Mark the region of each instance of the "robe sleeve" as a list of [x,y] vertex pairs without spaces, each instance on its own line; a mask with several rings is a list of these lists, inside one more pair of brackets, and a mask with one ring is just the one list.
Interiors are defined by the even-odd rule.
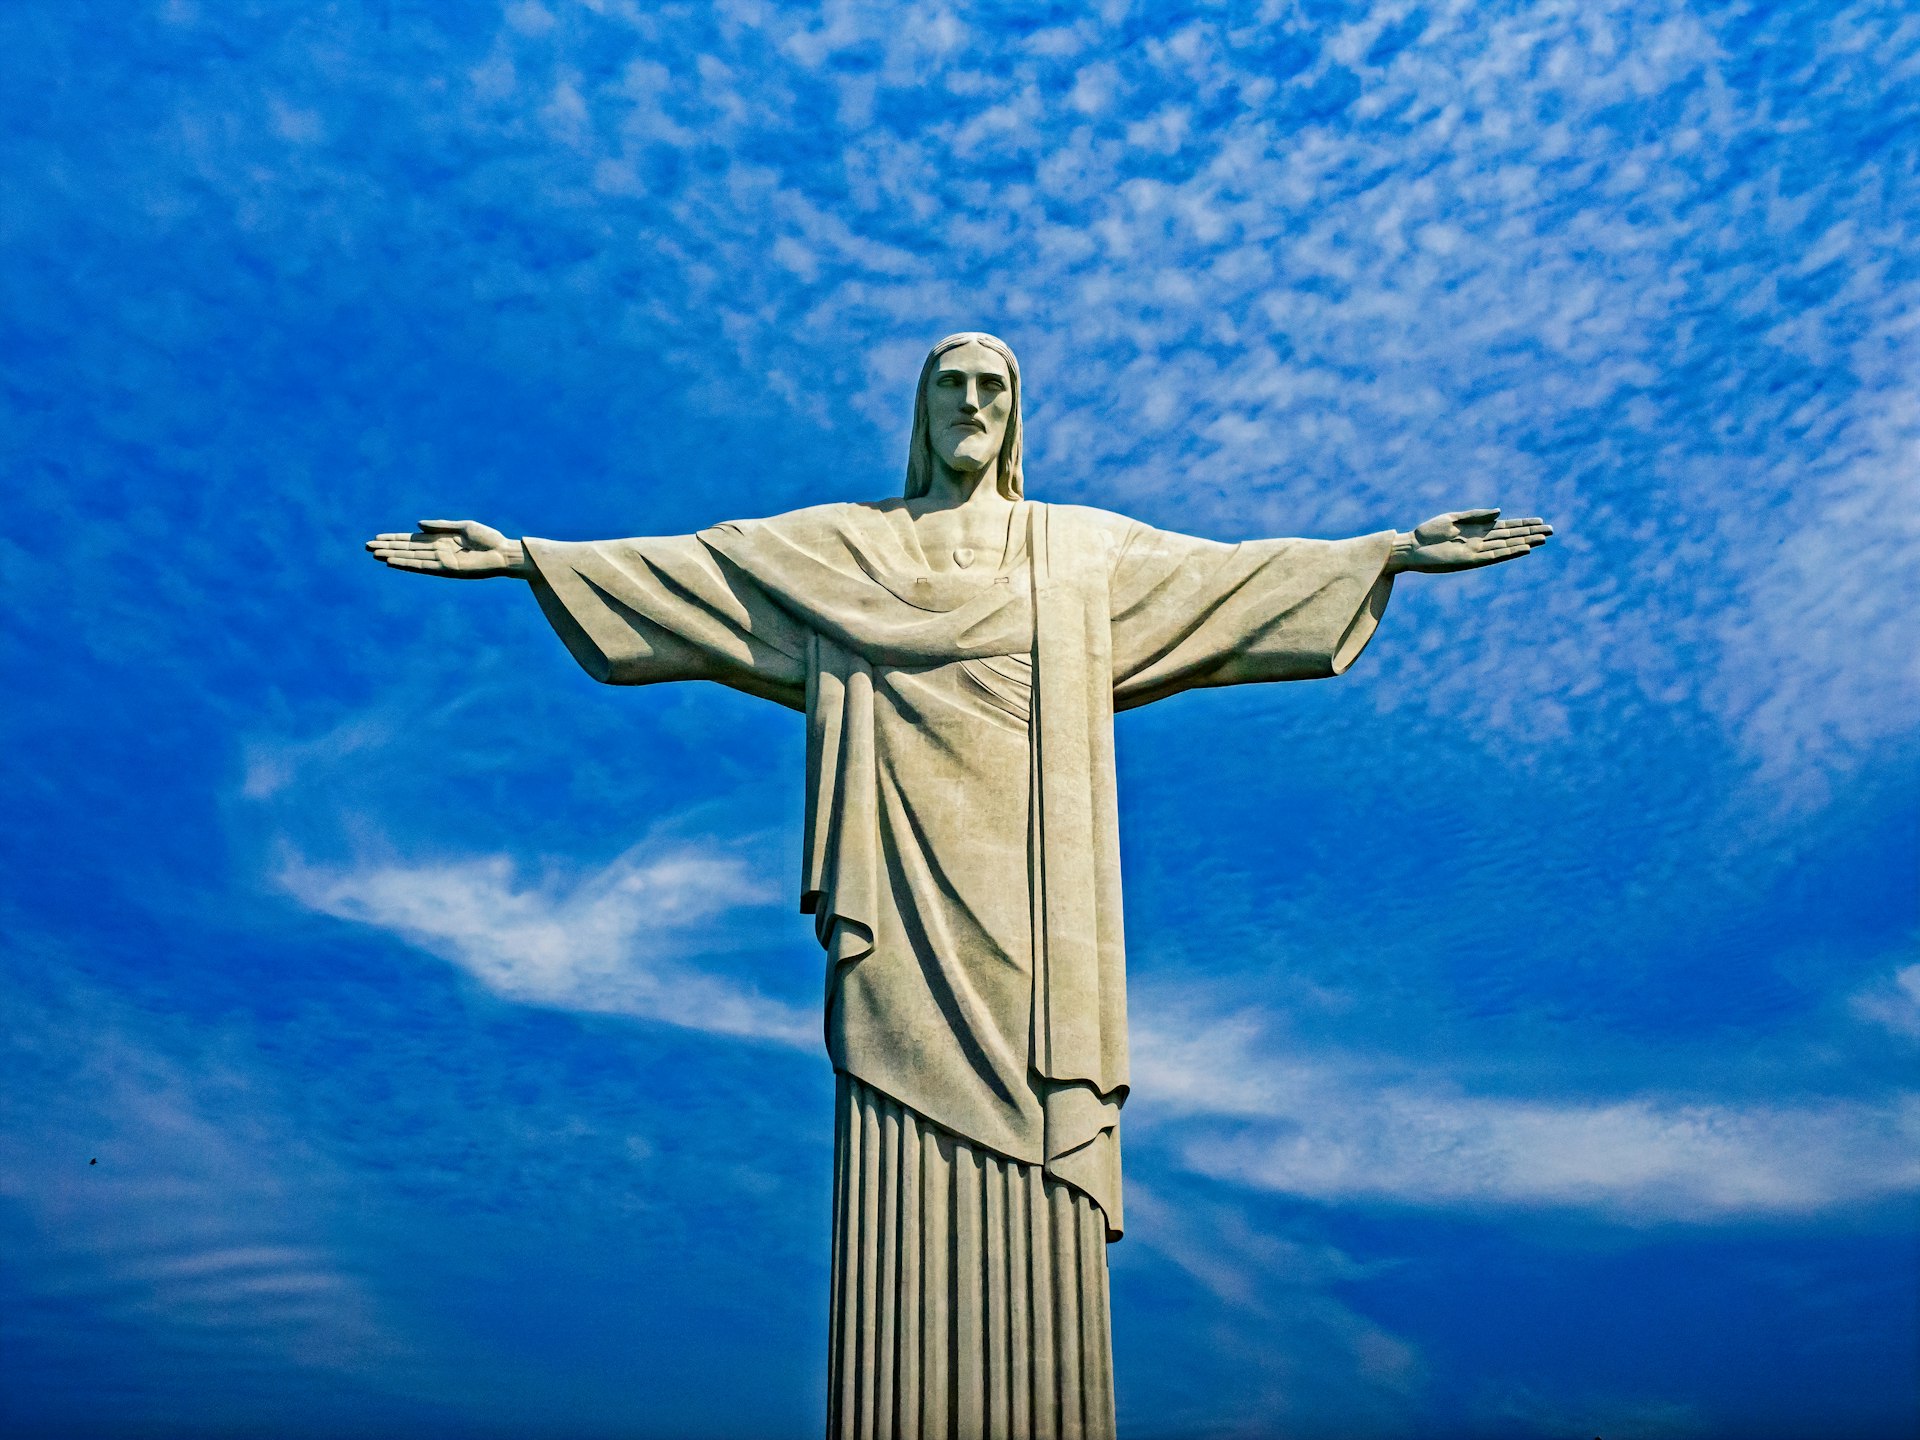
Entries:
[[806,709],[806,630],[747,576],[695,535],[576,543],[527,538],[524,546],[538,573],[531,584],[544,613],[581,667],[602,684],[637,685],[688,679],[712,680],[799,710]]
[[1280,539],[1223,544],[1133,524],[1117,535],[1109,588],[1116,709],[1129,709],[1192,688],[1254,682],[1320,678],[1343,673],[1371,639],[1391,592],[1392,578],[1385,569],[1395,535],[1391,531],[1339,541]]

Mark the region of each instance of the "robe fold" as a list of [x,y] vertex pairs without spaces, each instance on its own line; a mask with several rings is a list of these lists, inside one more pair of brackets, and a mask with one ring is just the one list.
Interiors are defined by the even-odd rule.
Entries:
[[527,539],[540,605],[574,656],[594,679],[617,685],[707,678],[806,712],[808,766],[801,902],[826,953],[826,1043],[833,1066],[952,1134],[1072,1185],[1100,1209],[1110,1239],[1123,1230],[1117,1119],[1128,1087],[1124,962],[1112,714],[1201,686],[1330,676],[1345,670],[1369,641],[1390,593],[1391,531],[1344,541],[1272,540],[1225,544],[1164,532],[1098,509],[1024,502],[1015,505],[998,562],[938,574],[926,565],[904,501],[827,505],[683,536],[580,543]]

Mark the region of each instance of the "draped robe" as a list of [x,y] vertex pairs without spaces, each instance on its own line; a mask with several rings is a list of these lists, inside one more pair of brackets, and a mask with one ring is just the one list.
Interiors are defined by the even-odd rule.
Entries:
[[539,603],[573,655],[594,679],[617,685],[706,678],[805,712],[808,721],[807,801],[800,900],[826,953],[826,1043],[834,1068],[985,1150],[1043,1169],[1097,1205],[1110,1240],[1123,1230],[1117,1118],[1129,1087],[1112,714],[1192,688],[1340,674],[1368,643],[1390,593],[1391,531],[1342,541],[1278,539],[1226,544],[1165,532],[1098,509],[1018,501],[1000,553],[947,573],[927,566],[904,501],[826,505],[682,536],[579,543],[527,539]]

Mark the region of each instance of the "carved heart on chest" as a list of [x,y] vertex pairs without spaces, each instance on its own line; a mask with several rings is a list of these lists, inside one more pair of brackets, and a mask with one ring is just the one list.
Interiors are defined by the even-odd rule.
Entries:
[[952,558],[956,566],[963,569],[970,567],[975,558],[976,553],[971,547],[957,547],[953,552]]

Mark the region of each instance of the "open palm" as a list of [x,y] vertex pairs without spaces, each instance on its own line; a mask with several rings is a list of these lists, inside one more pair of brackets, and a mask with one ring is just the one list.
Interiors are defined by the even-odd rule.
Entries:
[[475,521],[422,520],[416,533],[382,533],[365,546],[378,559],[393,568],[462,579],[475,579],[524,574],[526,565],[524,547],[493,528]]
[[1412,532],[1412,544],[1396,554],[1397,568],[1434,574],[1481,567],[1517,558],[1544,544],[1553,531],[1551,526],[1537,517],[1501,520],[1499,509],[1478,509],[1444,514],[1424,522]]

